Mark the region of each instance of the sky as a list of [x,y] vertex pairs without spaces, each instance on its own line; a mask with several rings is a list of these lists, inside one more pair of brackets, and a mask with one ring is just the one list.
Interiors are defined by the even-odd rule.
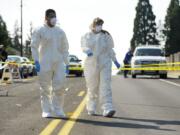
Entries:
[[[126,52],[127,52],[130,45],[130,41],[132,37],[133,33],[134,20],[136,12],[135,7],[137,6],[138,0],[23,0],[23,17],[24,23],[23,21],[24,40],[26,39],[29,32],[30,26],[30,22],[32,22],[34,28],[40,26],[44,23],[44,19],[45,9],[52,8],[56,10],[58,22],[60,26],[65,32],[67,36],[69,42],[70,50],[69,49],[70,54],[76,54],[80,59],[84,59],[85,55],[81,52],[80,41],[82,35],[89,31],[89,27],[92,22],[93,18],[99,17],[103,19],[105,23],[104,22],[103,28],[111,33],[114,40],[115,45],[114,49],[116,53],[118,61],[122,62]],[[8,31],[13,35],[15,21],[16,22],[17,20],[20,26],[20,0],[0,0],[0,14],[3,18],[7,25]],[[164,17],[165,17],[168,6],[169,6],[170,0],[150,0],[150,2],[153,7],[153,11],[156,16],[156,20],[157,24],[160,20],[164,21]]]

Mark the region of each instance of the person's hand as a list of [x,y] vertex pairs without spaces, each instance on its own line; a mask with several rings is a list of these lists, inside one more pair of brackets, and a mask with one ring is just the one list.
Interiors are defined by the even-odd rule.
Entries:
[[120,66],[120,65],[118,61],[116,61],[118,60],[114,61],[114,63],[119,70]]
[[36,72],[40,72],[40,65],[39,61],[35,61],[35,66]]
[[93,56],[93,52],[90,50],[89,49],[86,53],[88,57],[89,57]]
[[86,55],[89,57],[93,56],[93,53],[91,52]]
[[65,73],[68,74],[69,74],[69,65],[66,65],[66,69]]

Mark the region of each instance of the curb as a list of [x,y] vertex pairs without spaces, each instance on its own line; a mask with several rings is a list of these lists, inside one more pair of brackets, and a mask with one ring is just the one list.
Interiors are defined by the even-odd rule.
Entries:
[[178,75],[168,74],[168,77],[173,78],[175,78],[180,79],[180,75]]

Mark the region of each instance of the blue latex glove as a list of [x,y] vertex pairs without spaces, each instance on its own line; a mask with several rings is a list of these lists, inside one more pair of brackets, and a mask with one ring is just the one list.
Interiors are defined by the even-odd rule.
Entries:
[[35,61],[35,66],[36,72],[40,72],[40,65],[39,61]]
[[86,53],[88,57],[89,57],[93,56],[93,52],[90,50],[89,49]]
[[114,61],[114,63],[119,70],[120,66],[120,65],[118,61],[116,61],[118,60]]
[[69,65],[66,65],[66,69],[65,73],[68,74],[69,74]]

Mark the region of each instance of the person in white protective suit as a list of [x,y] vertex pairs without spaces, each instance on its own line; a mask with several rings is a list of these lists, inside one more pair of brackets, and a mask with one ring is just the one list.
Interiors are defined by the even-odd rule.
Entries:
[[115,109],[113,108],[112,101],[111,79],[111,76],[112,60],[117,67],[118,68],[120,68],[120,65],[117,60],[113,49],[114,45],[113,40],[111,36],[107,31],[101,29],[104,22],[103,20],[99,18],[95,18],[90,28],[92,30],[91,31],[85,34],[81,39],[81,46],[84,53],[87,54],[87,58],[85,59],[84,68],[84,72],[88,91],[87,92],[87,110],[89,115],[95,115],[96,113],[96,106],[97,98],[99,97],[103,112],[103,116],[106,117],[112,117],[115,113]]
[[49,117],[65,117],[65,114],[63,110],[63,101],[65,77],[65,64],[66,64],[68,68],[68,55],[69,55],[68,51],[69,47],[67,39],[64,31],[57,26],[56,25],[56,12],[52,9],[48,9],[45,13],[45,24],[39,28],[34,30],[32,37],[31,47],[32,53],[33,58],[35,62],[35,66],[39,76],[40,89],[41,97],[42,117],[48,118]]

